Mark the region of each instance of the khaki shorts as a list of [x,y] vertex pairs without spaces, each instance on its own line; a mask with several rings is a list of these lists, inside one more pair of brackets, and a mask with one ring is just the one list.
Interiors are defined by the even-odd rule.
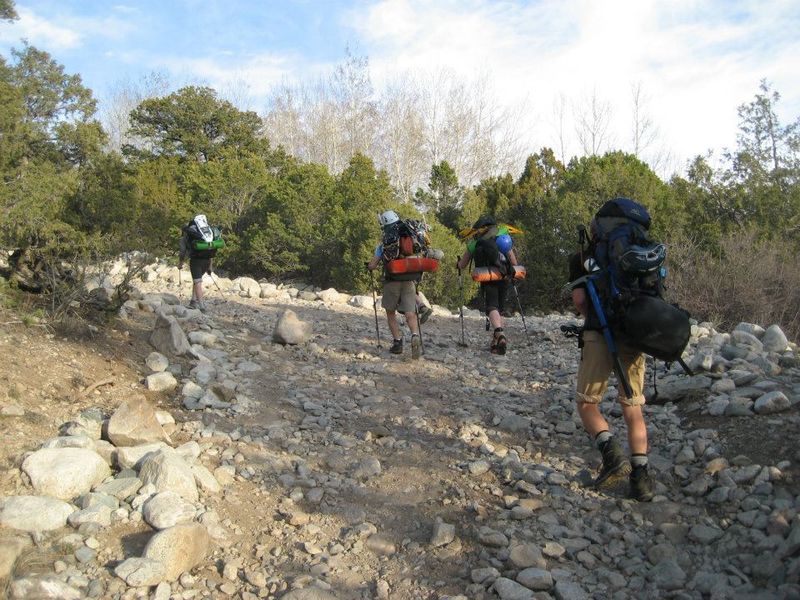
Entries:
[[[613,371],[613,361],[602,333],[598,331],[586,331],[583,335],[583,345],[580,364],[578,369],[577,400],[581,402],[597,404],[602,400],[608,386],[608,379]],[[629,399],[625,395],[621,385],[618,386],[620,403],[630,406],[642,406],[646,401],[643,393],[645,372],[645,358],[643,354],[621,344],[618,348],[619,357],[631,387],[633,397]]]
[[388,311],[398,311],[404,313],[414,313],[416,306],[416,294],[415,283],[412,281],[386,281],[383,286],[382,307]]

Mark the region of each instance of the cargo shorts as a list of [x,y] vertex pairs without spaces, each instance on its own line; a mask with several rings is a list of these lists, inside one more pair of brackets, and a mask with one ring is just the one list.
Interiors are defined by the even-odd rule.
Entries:
[[[597,404],[601,401],[608,387],[608,379],[613,371],[613,360],[602,333],[598,331],[584,331],[583,336],[583,345],[578,372],[577,397],[578,402]],[[618,350],[620,361],[625,371],[632,390],[632,397],[627,399],[620,383],[619,387],[619,403],[629,406],[640,406],[645,404],[645,398],[643,393],[645,372],[645,358],[643,354],[624,345],[619,345]]]
[[416,289],[414,281],[386,281],[383,286],[382,307],[388,311],[398,311],[404,313],[414,313],[416,308]]

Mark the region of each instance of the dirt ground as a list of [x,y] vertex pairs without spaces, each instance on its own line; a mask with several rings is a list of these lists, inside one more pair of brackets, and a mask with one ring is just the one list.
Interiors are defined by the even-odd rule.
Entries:
[[[337,591],[353,590],[341,598],[358,598],[372,572],[400,583],[393,598],[429,598],[431,588],[440,593],[463,593],[453,582],[464,580],[468,563],[464,555],[478,555],[482,549],[468,538],[439,550],[426,548],[435,515],[465,529],[480,523],[488,507],[501,503],[503,482],[491,471],[477,484],[463,477],[464,445],[451,434],[460,427],[469,408],[441,407],[436,391],[437,364],[433,362],[428,377],[409,377],[409,366],[401,362],[374,376],[376,387],[400,400],[373,404],[340,429],[345,449],[349,437],[355,446],[367,431],[372,438],[394,440],[378,455],[384,470],[376,484],[360,496],[349,490],[313,508],[316,527],[304,529],[290,540],[278,522],[287,491],[264,481],[238,482],[210,502],[229,532],[231,544],[224,557],[239,555],[247,562],[270,557],[271,573],[284,580],[308,574],[306,543],[326,548],[340,539],[345,527],[365,520],[381,524],[382,533],[392,540],[402,540],[404,552],[390,562],[367,552],[343,561],[329,560],[319,568],[336,568],[336,576],[329,579]],[[0,496],[25,493],[18,470],[25,452],[38,448],[43,441],[58,434],[58,426],[87,407],[99,407],[109,413],[131,392],[145,393],[155,405],[172,413],[178,422],[202,419],[205,425],[214,422],[219,430],[258,435],[269,423],[284,420],[298,424],[306,414],[282,396],[281,384],[286,374],[271,368],[258,375],[261,393],[256,414],[233,418],[184,411],[177,397],[143,391],[144,358],[153,350],[147,342],[154,316],[142,313],[130,321],[114,321],[98,328],[88,328],[85,323],[57,329],[21,323],[16,314],[0,308],[0,354],[4,361],[0,376],[0,405],[14,404],[24,408],[24,416],[0,416]],[[743,455],[758,464],[774,464],[783,459],[800,464],[800,418],[797,409],[776,416],[733,419],[702,416],[689,405],[678,407],[687,422],[687,428],[715,428],[728,457]],[[145,524],[100,540],[111,547],[102,566],[110,569],[124,555],[130,556],[151,534]],[[313,473],[337,447],[326,441],[319,447],[275,447],[302,455]],[[226,331],[241,331],[235,341],[244,348],[262,342],[260,332],[241,328],[233,317],[219,322]],[[530,458],[524,434],[505,434],[501,442]],[[198,575],[222,583],[222,564],[211,559]],[[547,391],[535,382],[522,383],[521,403]],[[787,483],[795,494],[800,493],[800,472],[792,466]],[[18,572],[44,570],[48,567],[34,559],[18,567]],[[424,428],[413,424],[415,411],[426,417]],[[344,397],[347,393],[347,382],[341,382]]]

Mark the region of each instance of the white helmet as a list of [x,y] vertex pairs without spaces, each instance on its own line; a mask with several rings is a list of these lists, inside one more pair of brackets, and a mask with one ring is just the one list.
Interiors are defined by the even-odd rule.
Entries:
[[399,217],[396,212],[392,210],[389,210],[384,212],[378,217],[380,225],[383,227],[390,225],[399,221]]

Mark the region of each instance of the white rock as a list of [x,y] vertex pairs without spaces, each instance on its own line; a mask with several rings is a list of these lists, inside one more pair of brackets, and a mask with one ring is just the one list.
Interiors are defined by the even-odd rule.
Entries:
[[66,526],[68,517],[75,511],[75,507],[55,498],[44,496],[13,496],[0,499],[0,526],[25,531],[49,531]]
[[35,452],[26,458],[22,465],[22,470],[29,476],[32,485],[37,493],[65,500],[70,500],[90,490],[95,485],[110,475],[110,470],[105,460],[98,454],[92,450],[77,448],[63,448],[61,449],[43,449]]
[[782,391],[773,391],[765,394],[756,399],[753,407],[756,414],[768,414],[780,412],[786,410],[791,407],[791,402]]
[[195,479],[190,467],[174,451],[170,452],[159,451],[154,454],[146,457],[143,461],[139,476],[144,485],[152,484],[158,492],[170,490],[174,491],[185,499],[195,503],[198,499],[198,491],[195,483]]
[[179,525],[160,531],[151,538],[144,549],[143,557],[155,560],[161,563],[165,566],[166,575],[165,580],[174,581],[185,571],[189,571],[204,559],[209,549],[210,538],[205,527],[197,522],[192,524]]
[[[136,446],[142,444],[161,441],[166,442],[170,441],[156,417],[154,408],[143,395],[137,395],[122,403],[112,415],[109,420],[107,428],[109,440],[116,446]],[[150,376],[167,375],[175,381],[171,373],[167,372]]]
[[147,389],[156,392],[165,392],[173,390],[177,387],[178,383],[172,373],[166,371],[149,374],[145,379],[145,385]]
[[167,357],[158,352],[154,351],[148,355],[145,361],[146,366],[152,371],[156,373],[165,371],[169,365],[169,361]]
[[300,320],[292,310],[286,309],[280,316],[277,322],[272,335],[272,340],[277,343],[295,345],[307,342],[312,337],[312,328],[311,324]]
[[167,490],[153,496],[145,502],[142,508],[142,514],[145,521],[155,529],[163,529],[177,525],[191,522],[194,518],[196,512],[193,504],[188,502],[175,492]]

